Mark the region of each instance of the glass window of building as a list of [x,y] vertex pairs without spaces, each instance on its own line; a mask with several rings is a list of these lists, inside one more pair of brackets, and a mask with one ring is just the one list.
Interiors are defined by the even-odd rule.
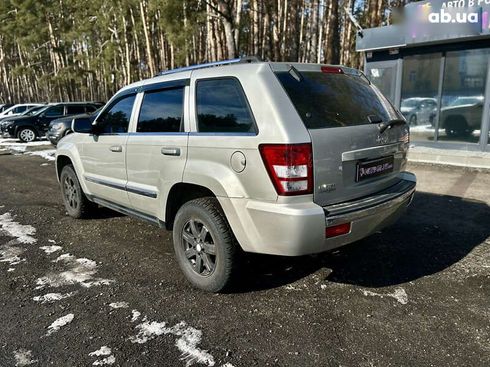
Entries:
[[367,75],[369,79],[383,94],[387,98],[395,105],[396,76],[397,68],[397,62],[390,62],[386,62],[374,63],[367,66]]
[[478,143],[480,138],[480,133],[482,121],[488,62],[490,54],[490,50],[468,50],[462,51],[448,52],[446,56],[446,65],[444,75],[441,110],[439,124],[439,140],[444,141]]
[[410,126],[411,132],[411,139],[415,141],[434,141],[438,104],[438,95],[440,68],[442,53],[435,53],[433,54],[410,56],[404,58],[402,81],[401,102],[400,110],[407,120]]

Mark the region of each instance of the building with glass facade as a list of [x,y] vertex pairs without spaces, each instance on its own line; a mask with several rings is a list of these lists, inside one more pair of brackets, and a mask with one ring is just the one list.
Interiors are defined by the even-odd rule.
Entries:
[[365,73],[376,86],[401,110],[411,127],[411,141],[418,145],[455,149],[490,151],[490,12],[490,0],[471,0],[449,1],[434,0],[411,3],[405,7],[405,21],[401,24],[363,30],[357,37],[357,51],[365,53]]

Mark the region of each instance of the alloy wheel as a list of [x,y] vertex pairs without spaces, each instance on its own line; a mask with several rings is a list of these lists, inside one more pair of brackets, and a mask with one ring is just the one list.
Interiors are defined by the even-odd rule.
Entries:
[[71,177],[67,176],[64,181],[64,194],[65,200],[69,207],[73,209],[77,209],[79,204],[79,200],[78,189],[74,181]]
[[29,129],[25,129],[20,132],[20,137],[22,141],[27,142],[31,142],[35,140],[35,132]]
[[182,232],[182,244],[184,251],[185,257],[196,273],[202,276],[209,276],[215,271],[216,265],[216,246],[211,234],[205,225],[197,219],[190,219],[184,226]]

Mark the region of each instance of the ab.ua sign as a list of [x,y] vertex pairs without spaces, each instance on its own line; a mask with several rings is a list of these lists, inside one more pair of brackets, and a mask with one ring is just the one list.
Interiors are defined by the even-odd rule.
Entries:
[[408,4],[405,8],[406,30],[406,44],[413,43],[432,41],[455,38],[477,36],[484,34],[490,34],[490,0],[460,0],[448,1],[434,0],[432,1],[425,1]]

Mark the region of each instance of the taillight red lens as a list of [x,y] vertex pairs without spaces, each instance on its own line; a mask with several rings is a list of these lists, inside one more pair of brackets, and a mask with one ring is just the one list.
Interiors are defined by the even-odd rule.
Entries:
[[322,65],[321,70],[323,73],[340,74],[344,74],[344,72],[342,68],[341,67],[331,66],[323,66]]
[[350,233],[351,229],[351,223],[344,223],[346,224],[342,224],[326,228],[325,233],[326,237],[329,238],[347,234]]
[[311,143],[303,144],[264,144],[259,146],[260,153],[270,177],[278,194],[283,196],[300,195],[313,193],[313,156]]

